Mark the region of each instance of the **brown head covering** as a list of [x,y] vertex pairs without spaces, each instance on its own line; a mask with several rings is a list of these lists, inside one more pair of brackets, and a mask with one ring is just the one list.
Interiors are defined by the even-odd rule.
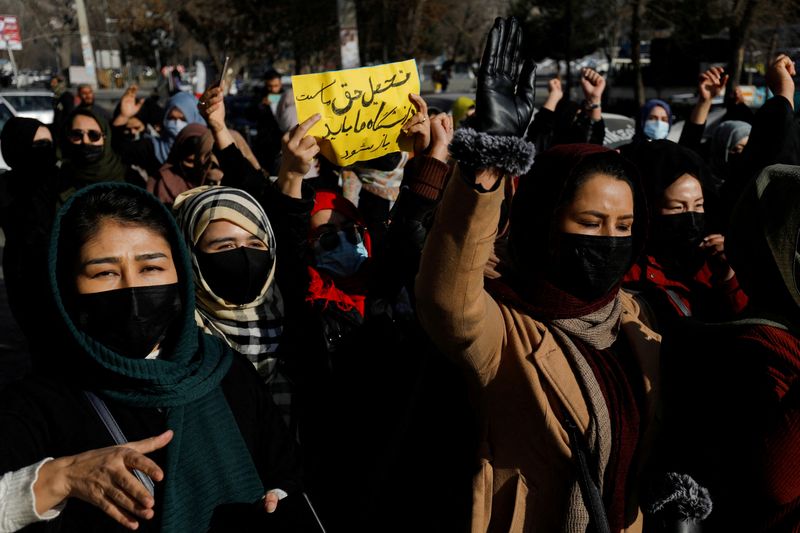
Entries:
[[[199,186],[218,182],[223,178],[218,163],[212,152],[214,143],[214,139],[209,129],[199,124],[188,124],[178,135],[165,163],[159,171],[157,176],[148,178],[147,190],[156,195],[165,205],[172,205],[177,196],[186,191]],[[194,155],[195,166],[191,169],[185,167],[182,163],[190,155]]]

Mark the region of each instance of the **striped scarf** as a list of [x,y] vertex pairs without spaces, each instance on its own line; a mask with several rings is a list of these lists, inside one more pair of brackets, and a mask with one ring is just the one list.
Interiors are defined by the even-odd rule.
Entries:
[[[236,188],[217,186],[203,186],[182,193],[175,199],[174,210],[185,239],[193,253],[192,261],[196,290],[197,312],[196,318],[199,326],[209,333],[225,340],[229,346],[248,357],[264,380],[271,385],[274,400],[284,414],[288,413],[291,398],[289,384],[277,369],[278,358],[276,354],[283,329],[283,302],[280,291],[274,282],[276,247],[275,236],[267,216],[260,204],[248,193]],[[273,267],[259,296],[251,302],[243,305],[230,304],[215,294],[204,278],[194,252],[197,244],[209,224],[218,220],[226,220],[244,229],[265,243],[271,256]]]

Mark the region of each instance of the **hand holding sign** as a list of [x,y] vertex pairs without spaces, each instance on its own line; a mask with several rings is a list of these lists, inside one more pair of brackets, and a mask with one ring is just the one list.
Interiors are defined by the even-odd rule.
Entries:
[[402,126],[418,112],[409,98],[409,94],[419,94],[419,80],[415,62],[410,60],[381,66],[297,76],[292,77],[298,120],[302,121],[314,113],[319,113],[322,118],[308,133],[321,139],[320,148],[326,158],[342,166],[349,165],[362,160],[374,159],[392,152],[411,149],[411,140],[402,134]]
[[430,143],[431,133],[431,129],[426,102],[418,95],[414,94],[410,94],[409,99],[419,111],[414,115],[403,125],[402,130],[403,134],[411,138],[413,142],[413,148],[415,155],[419,155],[427,149]]

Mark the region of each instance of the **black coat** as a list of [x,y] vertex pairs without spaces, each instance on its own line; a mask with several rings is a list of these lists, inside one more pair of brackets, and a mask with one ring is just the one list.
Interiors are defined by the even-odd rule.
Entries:
[[[59,457],[114,445],[114,441],[81,389],[62,379],[46,377],[35,377],[17,383],[6,389],[0,399],[0,472],[12,471],[37,462],[46,457]],[[288,432],[266,386],[249,361],[235,353],[233,364],[220,384],[266,490],[277,488],[285,490],[295,501],[301,501],[299,464],[293,439]],[[65,509],[56,520],[30,526],[24,531],[52,531],[99,532],[128,531],[98,509],[80,500],[69,500]],[[166,413],[154,408],[136,408],[106,399],[107,406],[129,442],[157,435],[166,430]],[[257,509],[240,509],[235,513],[256,521],[278,521],[280,515],[269,516]],[[140,531],[158,531],[157,522],[140,521]],[[158,464],[163,464],[164,449],[149,455]],[[159,488],[156,484],[156,515],[159,511]],[[231,526],[231,517],[226,517],[223,522]]]
[[304,182],[302,200],[288,198],[245,160],[234,146],[219,154],[225,185],[243,188],[261,202],[275,229],[278,251],[276,278],[284,298],[286,320],[281,345],[287,359],[288,374],[297,385],[298,430],[309,492],[329,533],[461,531],[466,528],[471,502],[471,461],[477,434],[461,373],[433,347],[413,316],[413,286],[423,246],[438,200],[418,193],[417,173],[435,163],[423,157],[407,166],[404,185],[392,211],[383,244],[374,247],[371,261],[365,317],[342,311],[336,306],[309,305],[305,299],[308,286],[308,236],[314,191]]

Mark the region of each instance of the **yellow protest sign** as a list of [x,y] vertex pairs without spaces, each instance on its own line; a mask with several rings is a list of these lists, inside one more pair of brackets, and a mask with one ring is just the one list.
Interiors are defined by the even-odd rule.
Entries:
[[308,133],[320,139],[321,154],[342,167],[359,161],[373,159],[392,152],[411,149],[410,140],[402,135],[401,126],[418,111],[408,98],[411,93],[419,94],[420,84],[415,59],[385,65],[304,75],[293,76],[292,81],[298,121],[302,122],[318,112],[322,117]]

